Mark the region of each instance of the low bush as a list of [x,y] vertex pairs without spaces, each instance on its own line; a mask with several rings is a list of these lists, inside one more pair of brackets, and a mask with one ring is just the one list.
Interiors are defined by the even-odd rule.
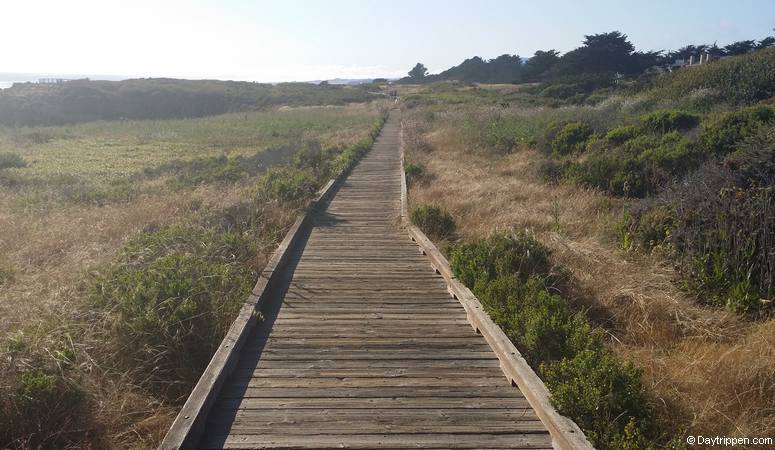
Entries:
[[596,448],[619,450],[622,442],[636,440],[654,449],[655,444],[641,436],[645,433],[653,434],[654,430],[650,429],[652,413],[641,377],[641,372],[629,362],[622,362],[611,352],[599,347],[580,351],[573,356],[557,361],[541,364],[541,372],[551,394],[552,401],[561,413],[573,418]]
[[253,246],[245,237],[232,233],[219,233],[209,229],[174,226],[143,234],[128,244],[113,263],[94,276],[91,293],[93,303],[109,313],[111,335],[118,349],[119,363],[136,376],[140,384],[172,401],[187,394],[206,365],[240,306],[251,290],[254,272],[250,269],[256,255]]
[[583,151],[588,140],[594,132],[590,126],[582,122],[572,122],[563,126],[555,136],[551,142],[551,146],[554,153],[560,155],[565,155]]
[[638,127],[631,125],[624,125],[612,129],[607,132],[604,137],[605,141],[611,146],[616,146],[641,135],[641,131]]
[[404,170],[407,182],[411,184],[411,183],[420,182],[426,179],[427,174],[425,168],[422,164],[409,162],[405,162],[404,166]]
[[643,115],[641,119],[644,129],[658,133],[666,133],[672,131],[681,131],[690,129],[696,127],[699,123],[700,118],[697,115],[682,111],[670,110],[659,110]]
[[723,156],[734,151],[741,142],[748,137],[755,135],[760,128],[775,121],[775,109],[771,106],[758,105],[732,112],[724,112],[715,114],[702,124],[698,138],[698,145],[705,153],[718,156]]
[[660,136],[644,135],[635,137],[612,149],[605,148],[593,151],[584,161],[567,164],[563,170],[563,178],[582,185],[599,188],[612,194],[633,197],[642,197],[655,192],[677,176],[682,175],[698,166],[703,157],[692,143],[676,132],[670,132]]
[[456,230],[456,225],[454,219],[450,213],[444,209],[436,206],[421,206],[412,210],[410,214],[411,221],[421,229],[430,239],[441,240],[452,238]]
[[618,360],[615,355],[604,347],[601,333],[593,328],[581,313],[574,313],[563,298],[548,291],[555,276],[547,249],[528,235],[521,233],[514,235],[497,234],[488,238],[455,246],[451,251],[450,264],[455,275],[477,295],[488,313],[547,383],[553,402],[561,413],[576,421],[596,448],[619,450],[623,445],[655,447],[652,414],[639,371],[630,364]]
[[488,238],[462,244],[455,246],[450,255],[450,264],[455,274],[461,282],[472,288],[478,285],[483,286],[499,277],[516,274],[522,282],[532,277],[545,278],[552,276],[552,267],[549,251],[541,244],[525,232],[514,234],[497,234]]
[[282,167],[268,169],[265,174],[260,177],[256,184],[256,196],[259,201],[273,201],[286,203],[299,206],[306,200],[314,194],[319,184],[318,180],[311,174],[296,168],[290,167]]
[[22,168],[27,166],[26,162],[22,156],[16,153],[8,152],[0,152],[0,169],[13,168]]
[[560,296],[549,292],[543,279],[532,276],[523,281],[518,274],[502,275],[487,283],[479,283],[477,290],[478,296],[493,320],[501,326],[508,337],[523,353],[526,359],[536,368],[540,362],[553,361],[572,356],[583,349],[598,348],[601,344],[598,334],[593,331],[583,316],[572,313],[566,302]]

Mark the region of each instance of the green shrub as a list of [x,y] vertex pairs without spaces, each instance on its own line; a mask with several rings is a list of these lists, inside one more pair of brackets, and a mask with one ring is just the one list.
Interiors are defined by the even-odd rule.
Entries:
[[584,161],[568,164],[563,170],[563,178],[581,185],[599,188],[615,195],[634,197],[642,197],[652,193],[676,177],[684,174],[697,167],[703,158],[692,143],[684,138],[677,132],[670,132],[660,136],[644,135],[635,137],[612,149],[593,150]]
[[703,123],[698,138],[698,147],[706,153],[713,155],[725,155],[733,152],[744,139],[755,134],[763,125],[775,122],[775,107],[759,105],[732,112],[718,113]]
[[496,234],[484,239],[458,245],[453,248],[450,255],[450,264],[453,271],[461,282],[472,288],[480,284],[483,285],[499,277],[510,275],[517,275],[520,280],[525,281],[532,277],[549,278],[552,274],[552,265],[549,258],[549,250],[525,232],[513,234]]
[[404,171],[407,181],[407,182],[411,183],[421,181],[425,178],[426,173],[425,168],[422,164],[409,162],[405,162],[404,167]]
[[581,350],[575,356],[541,365],[541,371],[551,394],[552,401],[560,413],[572,417],[585,432],[591,443],[597,448],[619,449],[618,444],[628,432],[633,434],[633,421],[639,434],[649,430],[648,420],[652,415],[639,370],[630,363],[621,362],[609,350]]
[[638,127],[630,125],[626,125],[624,126],[620,126],[612,129],[607,132],[604,138],[606,142],[610,145],[614,146],[622,144],[627,141],[636,137],[642,133]]
[[474,291],[491,317],[502,329],[523,355],[543,376],[551,393],[552,400],[560,411],[577,422],[598,449],[619,449],[621,445],[655,444],[645,436],[653,435],[652,418],[639,371],[630,364],[621,362],[604,346],[600,332],[594,330],[581,313],[573,313],[565,300],[547,289],[547,283],[552,277],[548,250],[535,240],[524,234],[514,236],[498,235],[471,243],[457,245],[452,249],[450,263],[452,270],[460,280]]
[[259,200],[263,200],[274,201],[297,205],[310,198],[315,192],[318,186],[318,182],[310,173],[291,167],[269,168],[264,175],[260,177],[256,185],[256,195]]
[[239,308],[250,292],[254,275],[250,267],[255,255],[252,244],[242,236],[232,233],[219,233],[206,229],[174,226],[143,234],[127,244],[120,256],[109,266],[94,277],[91,292],[92,302],[110,313],[111,331],[119,350],[117,358],[132,374],[136,374],[142,385],[158,392],[166,398],[174,400],[186,394],[205,367]]
[[441,240],[450,238],[455,234],[456,226],[454,219],[450,213],[441,207],[433,206],[421,206],[412,210],[410,217],[412,222],[416,225],[430,238],[436,240]]
[[580,315],[572,313],[564,299],[557,295],[549,293],[545,285],[545,280],[530,276],[525,282],[515,274],[500,276],[488,283],[479,283],[476,287],[478,297],[493,320],[499,324],[509,338],[520,350],[531,365],[537,366],[540,362],[551,361],[575,355],[579,351],[590,348],[599,348],[602,344],[597,333],[593,331],[585,319]]
[[687,112],[672,110],[659,110],[643,115],[641,119],[644,129],[654,132],[661,133],[666,133],[670,131],[678,131],[690,129],[696,127],[699,122],[699,116]]
[[20,154],[9,152],[0,152],[0,169],[13,168],[22,168],[27,166],[26,162]]
[[561,155],[566,155],[571,153],[583,151],[588,140],[594,132],[590,126],[582,122],[571,122],[561,128],[552,141],[551,146],[554,153]]

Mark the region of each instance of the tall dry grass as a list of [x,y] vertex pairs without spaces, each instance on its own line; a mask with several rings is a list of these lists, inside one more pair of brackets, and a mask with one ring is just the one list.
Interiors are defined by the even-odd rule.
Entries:
[[405,115],[408,159],[425,166],[428,182],[412,184],[409,201],[415,205],[440,204],[452,212],[457,221],[459,235],[464,239],[479,238],[502,230],[528,230],[551,249],[556,263],[570,270],[572,279],[566,296],[606,332],[610,346],[622,357],[632,361],[643,370],[660,426],[665,432],[735,436],[773,436],[775,429],[775,320],[751,323],[731,313],[702,306],[676,285],[677,275],[669,265],[657,258],[621,251],[612,229],[622,213],[623,201],[575,186],[546,184],[537,176],[541,155],[528,149],[502,156],[481,153],[469,147],[459,122],[452,120],[427,120],[428,115],[421,113]]

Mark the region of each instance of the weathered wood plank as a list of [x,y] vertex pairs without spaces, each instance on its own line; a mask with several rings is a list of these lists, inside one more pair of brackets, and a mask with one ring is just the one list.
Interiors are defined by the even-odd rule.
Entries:
[[466,410],[473,414],[486,409],[515,409],[530,408],[529,403],[522,395],[503,399],[495,398],[486,398],[422,397],[364,398],[331,397],[315,398],[242,398],[220,399],[216,405],[219,414],[226,414],[230,411],[258,409],[273,409],[278,410],[301,409],[368,409],[375,413],[388,409],[397,409],[408,410],[434,408]]
[[547,433],[534,433],[493,434],[481,433],[466,434],[458,433],[433,433],[431,434],[370,434],[339,436],[325,435],[309,435],[300,440],[298,436],[292,436],[279,434],[245,435],[235,434],[216,436],[207,436],[202,445],[203,449],[242,449],[265,448],[308,449],[331,448],[364,449],[407,448],[430,448],[469,449],[473,448],[534,449],[552,449],[551,442]]

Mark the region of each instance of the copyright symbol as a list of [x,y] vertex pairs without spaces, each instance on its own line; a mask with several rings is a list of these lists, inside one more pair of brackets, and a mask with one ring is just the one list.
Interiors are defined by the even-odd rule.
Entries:
[[689,436],[686,438],[686,442],[690,445],[693,445],[695,442],[695,437],[693,436]]

